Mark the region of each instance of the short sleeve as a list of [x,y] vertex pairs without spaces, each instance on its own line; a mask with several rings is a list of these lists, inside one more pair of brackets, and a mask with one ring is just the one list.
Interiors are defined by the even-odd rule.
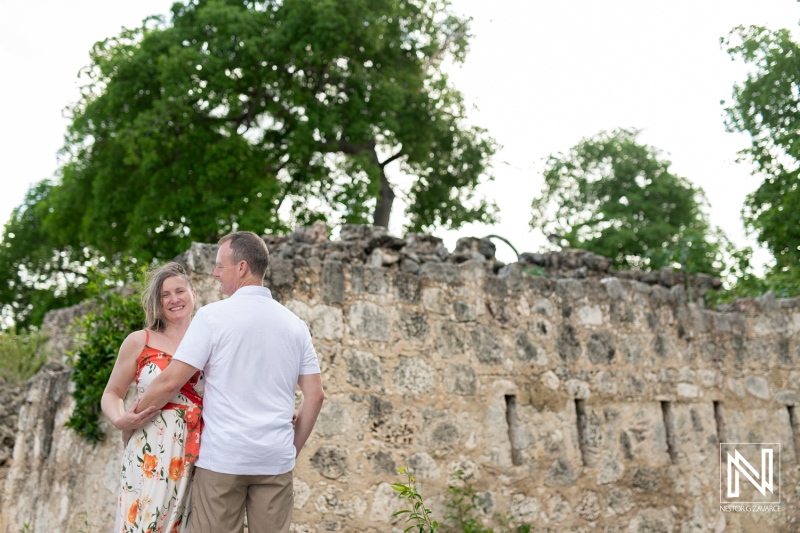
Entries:
[[306,375],[317,374],[321,373],[317,355],[313,345],[311,336],[307,329],[306,331],[305,347],[301,362],[299,375]]
[[201,307],[196,314],[191,323],[175,354],[173,355],[173,359],[178,360],[190,365],[199,370],[203,369],[211,355],[213,344],[213,328],[207,315]]

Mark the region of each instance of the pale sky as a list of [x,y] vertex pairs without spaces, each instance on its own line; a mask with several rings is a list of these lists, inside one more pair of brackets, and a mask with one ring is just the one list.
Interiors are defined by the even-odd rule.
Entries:
[[[543,162],[551,153],[565,152],[583,138],[618,127],[642,129],[640,140],[661,149],[673,163],[672,171],[686,177],[704,189],[711,204],[710,219],[740,245],[756,243],[745,235],[740,213],[745,196],[759,185],[748,164],[736,163],[737,151],[748,145],[746,137],[725,132],[721,100],[729,100],[734,82],[745,78],[745,66],[731,61],[718,42],[736,25],[760,24],[773,28],[791,28],[797,36],[800,4],[794,0],[615,1],[453,0],[454,10],[473,17],[471,50],[463,67],[447,67],[453,82],[463,92],[471,109],[470,120],[487,129],[503,147],[493,160],[495,180],[478,191],[499,204],[501,221],[496,226],[470,225],[455,231],[435,231],[452,249],[458,236],[503,235],[521,251],[535,251],[543,247],[544,237],[529,227],[531,200],[541,190]],[[77,72],[88,63],[88,52],[96,41],[117,34],[122,26],[133,27],[148,15],[169,13],[170,0],[90,0],[23,2],[0,0],[0,65],[4,82],[0,87],[3,125],[0,135],[0,223],[6,221],[31,184],[54,175],[67,124],[61,111],[77,98]],[[402,235],[402,207],[396,201],[390,231]],[[498,256],[508,262],[514,254],[498,243]]]

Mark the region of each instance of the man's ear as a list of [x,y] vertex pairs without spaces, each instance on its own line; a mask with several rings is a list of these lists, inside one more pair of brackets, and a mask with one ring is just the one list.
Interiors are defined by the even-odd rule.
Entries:
[[238,263],[238,275],[241,279],[242,278],[246,277],[249,271],[249,266],[245,260],[243,260]]

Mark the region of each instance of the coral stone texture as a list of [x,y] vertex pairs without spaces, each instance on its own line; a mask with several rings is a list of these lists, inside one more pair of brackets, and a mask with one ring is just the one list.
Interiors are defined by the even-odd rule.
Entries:
[[[445,520],[448,487],[457,471],[476,489],[476,517],[494,528],[500,519],[531,526],[533,532],[680,533],[800,530],[800,462],[800,301],[766,297],[738,301],[715,311],[703,307],[702,295],[720,282],[700,274],[689,281],[670,272],[614,272],[607,259],[579,250],[521,254],[519,263],[505,265],[496,260],[491,240],[464,238],[450,253],[439,239],[428,235],[390,236],[383,228],[344,226],[334,242],[320,224],[280,237],[266,237],[272,260],[267,282],[276,299],[308,323],[319,353],[327,399],[315,430],[299,458],[295,474],[294,533],[325,531],[401,532],[406,526],[390,516],[402,506],[389,485],[401,481],[395,470],[404,464],[413,470],[437,519]],[[68,367],[48,366],[26,384],[3,489],[1,531],[16,533],[24,528],[51,533],[85,530],[84,519],[101,530],[111,522],[121,448],[116,431],[95,448],[62,426],[72,407]],[[767,512],[723,512],[720,505],[720,442],[780,443],[780,506]],[[212,277],[215,246],[195,244],[181,257],[197,283],[202,304],[220,299]],[[65,346],[69,332],[59,320],[52,320],[55,346]]]

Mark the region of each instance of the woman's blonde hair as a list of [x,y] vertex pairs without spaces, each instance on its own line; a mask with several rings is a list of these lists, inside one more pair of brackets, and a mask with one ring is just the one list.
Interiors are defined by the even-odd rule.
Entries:
[[141,298],[142,306],[145,313],[145,327],[155,331],[162,331],[167,327],[162,315],[161,293],[163,286],[165,280],[171,277],[182,277],[187,283],[191,291],[195,291],[193,285],[188,275],[183,266],[175,262],[171,262],[162,266],[151,269],[147,274],[145,280],[145,288],[142,293]]

